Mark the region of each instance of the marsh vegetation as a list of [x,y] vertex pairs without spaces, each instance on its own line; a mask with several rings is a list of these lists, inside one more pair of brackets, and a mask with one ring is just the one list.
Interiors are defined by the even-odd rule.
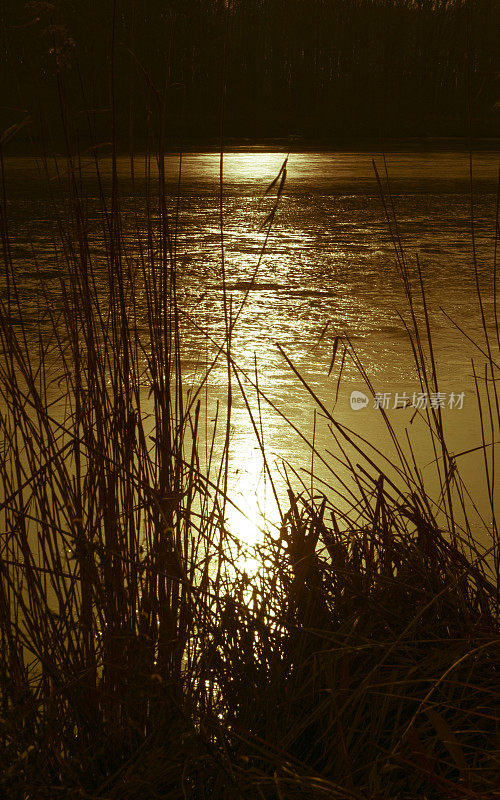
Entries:
[[[486,302],[474,244],[474,200],[471,186],[471,264],[479,316],[473,369],[481,441],[472,445],[478,453],[486,503],[478,510],[461,473],[461,459],[449,446],[440,406],[420,411],[436,459],[437,491],[430,493],[415,453],[381,409],[395,457],[344,426],[283,347],[280,355],[336,443],[335,454],[326,452],[286,414],[289,430],[307,442],[309,463],[287,465],[284,493],[267,453],[262,411],[268,400],[256,373],[241,369],[232,342],[258,271],[248,274],[236,301],[228,284],[224,244],[224,154],[220,153],[220,271],[221,319],[203,370],[195,382],[184,372],[190,315],[179,292],[179,199],[166,193],[164,103],[151,92],[145,139],[152,145],[141,162],[141,192],[133,192],[139,177],[131,160],[132,201],[125,204],[117,166],[119,134],[112,124],[108,180],[104,180],[92,112],[85,117],[93,147],[81,155],[66,98],[67,86],[60,53],[55,79],[60,99],[65,156],[37,158],[50,210],[51,236],[29,243],[37,290],[27,303],[17,251],[12,241],[8,170],[3,152],[21,128],[10,128],[2,139],[0,359],[1,527],[0,570],[0,789],[3,797],[30,800],[61,798],[191,798],[283,800],[287,798],[492,800],[498,788],[498,587],[500,554],[497,522],[499,413],[498,378],[500,341],[497,308],[498,212],[493,233],[492,296]],[[228,512],[235,504],[228,478],[232,407],[237,392],[246,405],[270,490],[279,499],[280,518],[267,526],[253,548],[246,547]],[[439,393],[440,373],[420,259],[405,251],[389,185],[377,174],[396,265],[407,301],[406,330],[421,391]],[[370,395],[374,386],[349,337],[333,337],[330,373],[340,382],[346,358],[357,367]],[[284,195],[287,159],[266,194],[270,204],[262,218],[263,254]],[[209,427],[208,379],[215,363],[224,365],[225,397]],[[356,4],[356,13],[418,14],[427,13],[421,4]],[[90,161],[98,187],[98,213],[87,197],[83,175]],[[464,3],[434,4],[436,14],[465,14]],[[240,3],[233,8],[238,25],[259,6]],[[117,125],[125,111],[112,92],[111,117]],[[316,14],[340,14],[341,5],[315,4]],[[294,3],[285,15],[277,3],[275,21],[300,12],[304,4]],[[273,53],[294,74],[299,56],[295,50],[290,62]],[[330,478],[315,481],[315,465],[322,464]],[[353,38],[343,31],[343,50],[351,54]],[[55,273],[46,273],[48,249]],[[486,535],[477,536],[477,516]]]

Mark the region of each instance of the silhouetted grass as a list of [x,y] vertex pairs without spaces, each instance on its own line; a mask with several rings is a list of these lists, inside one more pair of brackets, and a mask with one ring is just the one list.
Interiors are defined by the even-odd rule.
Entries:
[[[315,138],[469,136],[465,87],[469,84],[472,130],[476,136],[498,136],[497,92],[499,7],[493,0],[230,0],[151,1],[141,4],[133,0],[87,0],[85,15],[75,3],[3,1],[0,23],[3,27],[0,80],[7,126],[19,119],[18,108],[29,108],[35,120],[44,117],[46,130],[54,134],[59,101],[46,78],[55,60],[62,69],[70,65],[68,100],[76,111],[72,123],[83,142],[88,139],[81,108],[90,108],[96,141],[109,140],[108,82],[101,78],[107,62],[112,20],[115,24],[117,87],[117,131],[124,150],[132,139],[141,148],[146,145],[142,120],[155,91],[167,100],[164,109],[171,135],[218,140],[221,79],[225,62],[226,134],[242,138],[298,135]],[[88,88],[82,105],[80,98],[80,80]]]
[[[56,182],[65,205],[54,199],[54,264],[63,268],[56,299],[40,275],[37,320],[29,322],[11,245],[6,192],[2,200],[3,294],[0,307],[2,474],[0,577],[0,788],[5,798],[277,798],[494,798],[498,769],[498,534],[495,516],[495,471],[486,446],[498,437],[497,341],[484,325],[487,390],[481,393],[483,444],[491,505],[491,551],[476,544],[469,526],[459,470],[448,450],[439,411],[429,410],[427,420],[441,466],[441,499],[437,503],[426,494],[417,468],[399,448],[400,462],[392,465],[337,422],[310,386],[308,391],[332,426],[355,484],[347,510],[338,510],[330,495],[289,486],[289,506],[276,533],[270,533],[256,551],[265,566],[250,581],[237,557],[237,533],[226,526],[228,434],[220,453],[212,442],[206,469],[200,453],[201,389],[187,393],[183,381],[182,309],[177,291],[176,216],[166,199],[161,142],[157,160],[148,158],[146,224],[137,215],[133,238],[126,233],[114,149],[110,190],[104,188],[99,161],[94,162],[100,188],[99,232],[88,214],[79,158],[72,154],[69,135],[66,163]],[[421,273],[410,270],[396,230],[393,238],[410,308],[409,330],[423,387],[437,392],[439,383]],[[225,359],[231,381],[244,390],[245,377],[232,357],[231,338],[238,315],[226,296],[224,337],[216,357]],[[231,392],[219,425],[229,430]],[[349,459],[348,448],[365,457],[366,468]],[[424,308],[423,326],[416,311],[417,293]],[[286,177],[286,161],[282,168],[277,203]],[[283,352],[298,381],[308,384]],[[388,220],[396,223],[388,200]]]

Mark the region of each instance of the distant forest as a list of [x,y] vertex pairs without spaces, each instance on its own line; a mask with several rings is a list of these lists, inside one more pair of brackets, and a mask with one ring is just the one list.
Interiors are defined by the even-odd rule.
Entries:
[[115,133],[121,148],[146,146],[149,131],[162,129],[167,136],[215,140],[219,136],[222,102],[224,95],[224,129],[226,137],[254,138],[298,136],[314,139],[337,138],[455,136],[499,136],[499,0],[163,0],[62,0],[57,3],[4,0],[1,14],[1,109],[3,128],[16,123],[29,113],[33,122],[17,134],[18,143],[42,136],[54,142],[62,141],[58,98],[62,92],[81,143],[109,141],[111,96],[115,99]]

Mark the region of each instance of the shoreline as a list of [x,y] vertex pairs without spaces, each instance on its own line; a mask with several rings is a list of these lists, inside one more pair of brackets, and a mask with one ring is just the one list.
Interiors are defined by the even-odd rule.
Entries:
[[[300,136],[288,137],[262,137],[257,139],[249,137],[227,137],[224,141],[223,153],[252,152],[301,153],[358,152],[379,153],[418,152],[426,153],[439,152],[496,152],[500,153],[500,137],[482,137],[469,139],[468,137],[402,137],[389,138],[349,137],[335,138],[331,137],[311,138]],[[167,137],[164,149],[165,154],[192,153],[211,153],[220,152],[220,139],[210,137]],[[40,157],[44,154],[42,149],[36,149],[36,142],[32,148],[12,143],[4,154],[4,158],[15,157]],[[118,146],[117,157],[130,157],[130,150]],[[108,148],[100,148],[99,158],[111,156],[111,144]],[[146,149],[139,148],[133,154],[135,158],[145,156]],[[66,157],[62,151],[51,153],[49,157]],[[92,148],[83,148],[80,155],[91,154]]]

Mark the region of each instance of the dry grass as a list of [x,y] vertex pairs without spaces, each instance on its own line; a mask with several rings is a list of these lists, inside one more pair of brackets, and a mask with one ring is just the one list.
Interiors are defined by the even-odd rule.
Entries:
[[[100,232],[89,219],[78,159],[70,154],[58,184],[66,200],[63,214],[54,200],[54,259],[64,275],[56,304],[41,277],[38,321],[28,323],[9,235],[6,195],[2,202],[3,296],[0,307],[2,478],[0,576],[0,786],[3,797],[36,800],[59,798],[357,798],[494,798],[498,760],[498,545],[494,506],[494,472],[488,471],[493,519],[491,558],[479,550],[469,529],[458,523],[453,504],[463,498],[458,469],[452,470],[439,413],[427,417],[442,462],[442,503],[437,517],[412,464],[397,465],[401,481],[396,485],[373,458],[369,472],[350,464],[358,491],[350,514],[340,514],[329,497],[289,488],[289,507],[277,536],[268,536],[258,553],[268,566],[251,581],[239,570],[224,519],[228,467],[224,450],[203,472],[198,451],[200,404],[195,392],[187,399],[182,376],[183,339],[176,279],[175,223],[165,196],[160,149],[159,180],[151,179],[146,229],[137,223],[133,240],[125,236],[114,154],[111,192],[101,189]],[[395,246],[409,298],[412,339],[423,385],[437,390],[438,381],[427,314],[424,329],[417,323],[410,274],[396,235]],[[496,342],[489,339],[483,354],[491,380],[484,409],[484,446],[498,427]],[[225,341],[219,345],[231,375],[241,375],[231,356],[232,317],[228,302]],[[363,445],[342,428],[310,390],[338,437],[363,452]],[[138,311],[146,308],[146,331],[138,335]]]

